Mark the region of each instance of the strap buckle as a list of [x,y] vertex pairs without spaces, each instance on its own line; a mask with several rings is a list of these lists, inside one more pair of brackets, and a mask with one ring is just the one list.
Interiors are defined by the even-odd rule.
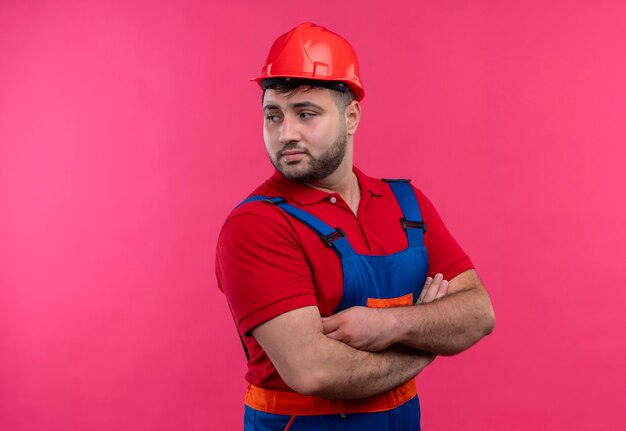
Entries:
[[425,225],[423,221],[411,221],[404,218],[401,218],[400,220],[402,227],[405,231],[409,228],[417,228],[422,229],[425,234],[426,230],[426,229]]
[[264,202],[269,203],[275,205],[277,205],[288,202],[286,200],[286,199],[280,196],[276,196],[276,197],[267,198],[262,200]]
[[345,235],[344,231],[340,228],[335,228],[335,231],[330,234],[326,236],[319,236],[322,240],[328,247],[332,247],[333,242],[343,237],[345,237]]
[[389,183],[409,183],[412,181],[409,179],[401,179],[403,178],[395,179],[385,178],[381,178],[382,181]]

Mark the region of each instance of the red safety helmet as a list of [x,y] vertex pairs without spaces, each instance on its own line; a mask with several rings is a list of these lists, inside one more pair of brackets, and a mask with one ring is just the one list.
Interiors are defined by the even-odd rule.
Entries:
[[356,53],[350,44],[340,36],[320,26],[310,23],[303,23],[282,35],[275,41],[268,55],[266,63],[262,70],[261,75],[253,80],[261,85],[264,79],[273,78],[294,78],[325,81],[342,81],[354,92],[357,102],[364,98],[364,88],[359,76],[359,67]]

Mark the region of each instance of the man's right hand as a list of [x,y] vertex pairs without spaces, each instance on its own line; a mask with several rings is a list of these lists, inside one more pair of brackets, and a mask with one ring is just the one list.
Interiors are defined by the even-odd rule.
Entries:
[[[344,343],[356,349],[373,352],[383,351],[395,343],[395,339],[397,335],[397,322],[386,308],[371,308],[360,306],[354,306],[328,317],[322,319],[324,333],[327,337]],[[436,274],[434,278],[428,277],[416,305],[425,304],[432,302],[446,295],[448,287],[448,281],[444,280],[442,274]]]

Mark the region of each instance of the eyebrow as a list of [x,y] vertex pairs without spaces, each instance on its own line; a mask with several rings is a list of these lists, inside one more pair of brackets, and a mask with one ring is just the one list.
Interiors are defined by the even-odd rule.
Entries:
[[[321,111],[326,111],[322,107],[314,103],[307,101],[303,102],[293,103],[289,103],[287,106],[290,108],[315,108]],[[272,110],[279,110],[282,108],[278,105],[272,104],[268,104],[263,107],[264,112],[265,111]]]

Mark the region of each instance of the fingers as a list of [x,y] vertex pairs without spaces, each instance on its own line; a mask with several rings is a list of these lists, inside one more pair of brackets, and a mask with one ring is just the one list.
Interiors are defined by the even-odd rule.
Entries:
[[340,334],[339,335],[339,331],[335,331],[330,333],[325,334],[326,336],[327,337],[338,341],[342,341],[343,343],[343,340]]
[[447,294],[448,286],[448,281],[443,279],[443,275],[439,273],[432,278],[428,277],[423,288],[419,298],[417,304],[424,304],[429,303],[437,299],[441,298]]
[[323,333],[326,335],[335,331],[340,328],[339,327],[339,319],[333,319],[332,316],[326,318],[322,318]]
[[433,278],[431,277],[427,277],[424,285],[420,294],[420,296],[418,299],[417,304],[419,304],[423,303],[423,299],[427,292],[433,281]]
[[436,300],[441,298],[445,296],[447,294],[449,283],[447,280],[443,280],[437,294],[434,299]]

